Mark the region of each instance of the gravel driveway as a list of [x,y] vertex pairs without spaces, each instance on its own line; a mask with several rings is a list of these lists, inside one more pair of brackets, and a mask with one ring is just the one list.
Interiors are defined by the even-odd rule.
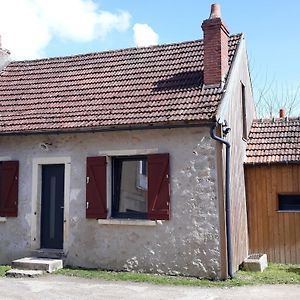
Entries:
[[50,300],[55,299],[128,299],[132,300],[169,299],[173,300],[180,299],[189,300],[187,299],[212,300],[216,299],[229,300],[240,299],[244,300],[251,299],[281,299],[296,300],[300,299],[300,285],[282,285],[226,288],[204,288],[176,286],[165,286],[140,283],[122,282],[112,282],[69,277],[54,275],[49,275],[37,278],[0,278],[0,300],[9,299],[22,299],[26,300],[45,299]]

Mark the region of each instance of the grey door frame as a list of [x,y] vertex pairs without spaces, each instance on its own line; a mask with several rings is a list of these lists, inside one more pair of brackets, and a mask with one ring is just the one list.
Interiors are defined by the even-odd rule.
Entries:
[[40,157],[36,158],[33,158],[32,163],[32,198],[31,205],[32,209],[31,228],[31,250],[35,250],[40,249],[41,243],[40,244],[41,210],[41,194],[42,172],[42,165],[53,164],[65,164],[65,172],[64,181],[65,185],[64,198],[64,226],[63,241],[64,239],[63,249],[65,253],[68,251],[69,231],[70,233],[69,223],[70,217],[69,213],[70,199],[70,186],[71,164],[71,157]]

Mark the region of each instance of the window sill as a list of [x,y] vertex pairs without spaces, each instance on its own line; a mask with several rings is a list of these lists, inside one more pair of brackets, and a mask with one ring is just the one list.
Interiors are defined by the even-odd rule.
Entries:
[[125,219],[98,219],[98,224],[103,225],[119,225],[138,226],[151,226],[162,225],[163,223],[163,221],[159,220],[155,221],[149,220],[139,220],[135,219],[131,220]]
[[7,219],[6,217],[0,217],[0,223],[4,223],[8,220]]
[[277,210],[278,213],[300,213],[300,210]]

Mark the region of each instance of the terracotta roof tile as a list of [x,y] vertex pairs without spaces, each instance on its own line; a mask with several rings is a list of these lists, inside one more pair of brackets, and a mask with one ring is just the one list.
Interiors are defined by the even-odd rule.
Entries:
[[280,163],[300,163],[300,118],[279,118],[277,119],[254,120],[251,129],[248,142],[246,154],[246,164],[257,164]]
[[[202,40],[143,48],[135,48],[65,57],[27,61],[19,61],[11,62],[0,74],[0,134],[8,133],[46,131],[78,130],[87,128],[91,129],[122,126],[130,126],[192,121],[208,121],[213,119],[224,91],[217,88],[202,88],[203,59],[203,44]],[[229,53],[231,62],[242,35],[232,35],[229,41]]]

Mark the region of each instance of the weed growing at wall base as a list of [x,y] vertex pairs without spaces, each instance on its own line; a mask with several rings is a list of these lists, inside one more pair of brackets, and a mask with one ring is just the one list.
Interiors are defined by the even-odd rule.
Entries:
[[[249,285],[278,284],[300,284],[300,265],[270,264],[268,268],[263,273],[259,273],[242,271],[237,272],[235,277],[231,280],[230,279],[223,281],[213,281],[205,279],[199,279],[191,277],[171,276],[126,272],[119,272],[96,270],[76,268],[66,268],[56,271],[53,275],[58,274],[68,276],[72,276],[90,279],[95,279],[111,281],[121,281],[142,282],[154,284],[167,285],[201,286],[204,287],[229,287]],[[0,277],[4,276],[6,271],[11,268],[8,266],[0,266]]]
[[191,286],[216,287],[230,287],[248,285],[275,284],[300,284],[300,265],[269,264],[271,265],[262,273],[258,273],[242,271],[237,272],[235,277],[231,280],[230,279],[223,281],[213,281],[205,279],[200,279],[189,277],[171,276],[125,272],[116,272],[84,269],[66,268],[57,271],[56,274],[93,279],[116,281],[122,281],[143,282],[155,284],[180,285]]
[[7,265],[1,266],[0,264],[0,277],[3,277],[5,275],[6,271],[10,270],[12,268],[9,266],[5,266]]

